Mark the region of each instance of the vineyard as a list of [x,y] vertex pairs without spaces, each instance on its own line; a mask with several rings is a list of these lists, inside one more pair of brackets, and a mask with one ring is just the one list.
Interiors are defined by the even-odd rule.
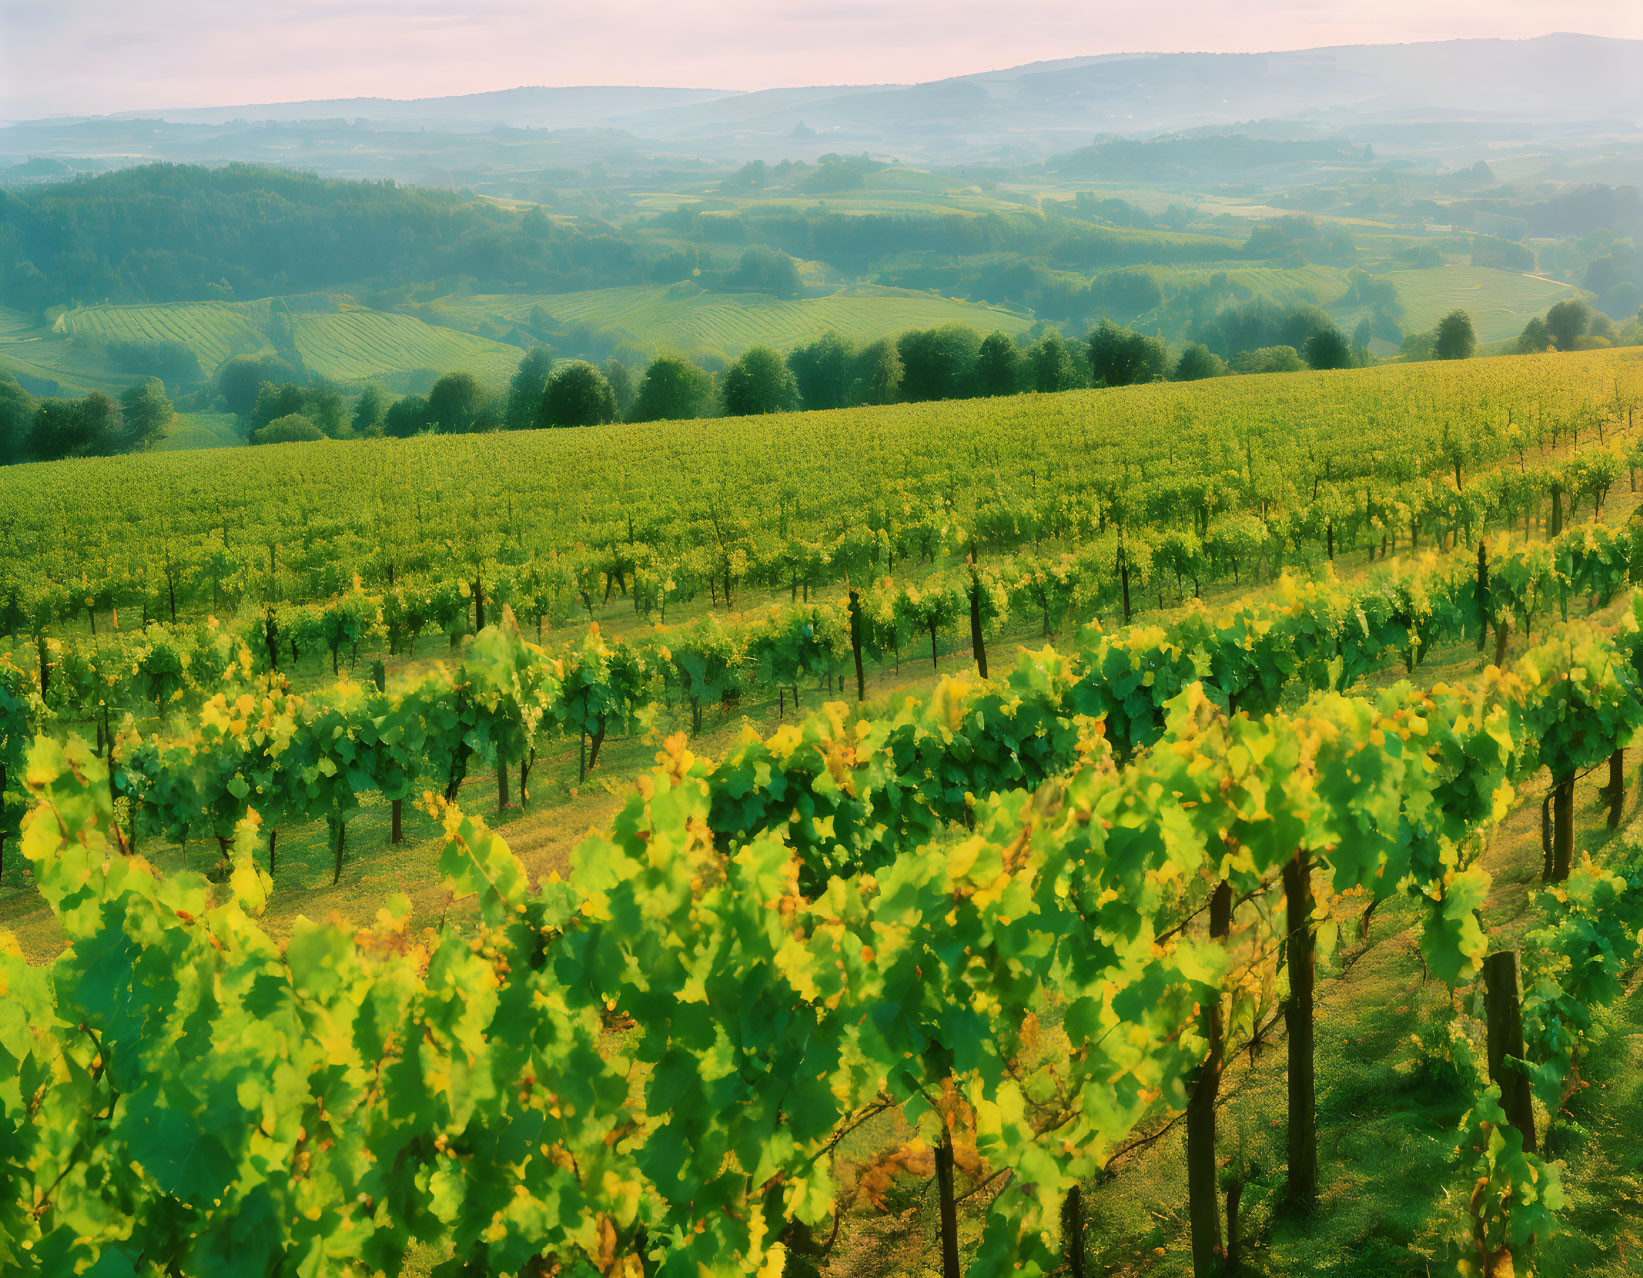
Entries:
[[103,390],[117,393],[126,384],[120,373],[93,352],[55,332],[37,317],[0,308],[0,370],[42,389],[49,389],[52,385],[73,390]]
[[1444,316],[1457,308],[1465,309],[1473,318],[1480,340],[1487,342],[1517,337],[1528,320],[1560,302],[1583,295],[1581,291],[1555,281],[1490,267],[1447,265],[1422,270],[1392,271],[1386,278],[1395,284],[1404,307],[1407,331],[1431,331]]
[[247,303],[205,302],[150,305],[96,306],[64,312],[57,320],[53,331],[72,337],[110,342],[131,341],[176,341],[192,350],[203,368],[210,371],[232,356],[260,354],[274,350],[266,332],[269,316],[268,301]]
[[431,326],[408,316],[354,309],[335,314],[301,314],[293,317],[294,341],[306,367],[326,378],[344,382],[367,379],[397,370],[466,370],[492,384],[504,383],[520,362],[519,348],[449,329]]
[[[64,463],[0,479],[0,780],[0,1044],[18,1084],[0,1084],[0,1267],[8,1271],[783,1275],[1622,1273],[1643,1244],[1636,1139],[1643,854],[1632,779],[1643,710],[1643,546],[1633,527],[1643,364],[1619,352],[781,417]],[[575,851],[520,858],[547,807]]]
[[375,378],[394,384],[410,375],[430,376],[455,369],[469,371],[491,384],[503,384],[519,364],[520,348],[451,328],[428,324],[411,316],[375,311],[316,295],[249,302],[184,302],[134,305],[97,305],[64,311],[49,328],[21,320],[8,324],[0,316],[0,360],[14,360],[18,369],[35,377],[50,376],[69,387],[124,384],[106,352],[121,343],[176,343],[190,350],[207,376],[233,356],[278,353],[323,377],[346,384]]
[[[1234,267],[1225,271],[1227,278],[1240,295],[1266,299],[1286,307],[1313,305],[1329,308],[1346,294],[1350,283],[1349,273],[1341,268],[1323,265],[1309,265],[1301,267]],[[1178,286],[1188,286],[1204,281],[1217,272],[1207,269],[1169,268],[1154,271],[1161,280]]]
[[820,297],[786,300],[763,294],[714,294],[688,283],[664,288],[618,288],[549,296],[480,296],[439,301],[432,310],[472,324],[488,318],[520,323],[538,306],[560,324],[585,328],[616,343],[630,343],[649,353],[683,352],[732,358],[754,343],[785,350],[833,331],[863,344],[912,329],[960,323],[985,333],[999,329],[1013,336],[1030,328],[1031,319],[1013,312],[910,291],[858,286]]

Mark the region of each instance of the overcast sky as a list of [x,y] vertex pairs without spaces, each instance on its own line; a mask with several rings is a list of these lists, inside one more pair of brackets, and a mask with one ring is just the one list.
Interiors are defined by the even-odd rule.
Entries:
[[1124,51],[1247,51],[1474,36],[1525,37],[1559,31],[1643,38],[1643,0],[1279,0],[1168,0],[1162,3],[1096,0],[531,0],[0,0],[0,118],[361,96],[420,97],[530,85],[636,84],[749,89],[783,85],[912,82],[1054,58]]

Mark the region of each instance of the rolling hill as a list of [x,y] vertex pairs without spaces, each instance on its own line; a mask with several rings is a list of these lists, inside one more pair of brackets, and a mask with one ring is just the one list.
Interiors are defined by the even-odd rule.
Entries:
[[[1461,120],[1547,124],[1639,121],[1641,111],[1632,88],[1643,75],[1643,42],[1558,33],[1531,40],[1458,40],[1233,54],[1127,53],[1035,63],[919,84],[787,87],[760,91],[626,87],[526,87],[472,95],[414,100],[352,99],[133,112],[145,127],[158,120],[199,127],[242,121],[286,123],[349,119],[396,127],[472,134],[501,126],[542,130],[617,129],[641,141],[665,142],[693,155],[732,159],[777,153],[804,159],[829,151],[888,151],[907,158],[961,162],[1006,156],[1039,158],[1087,145],[1092,135],[1153,133],[1266,120],[1300,121],[1328,128]],[[57,154],[45,122],[27,122],[15,130],[0,130],[0,160]]]

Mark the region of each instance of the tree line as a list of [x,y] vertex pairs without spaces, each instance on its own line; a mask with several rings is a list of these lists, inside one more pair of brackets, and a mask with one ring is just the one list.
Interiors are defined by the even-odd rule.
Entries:
[[[360,434],[397,436],[691,419],[1041,393],[1242,375],[1362,367],[1374,362],[1363,326],[1350,338],[1314,307],[1288,313],[1260,303],[1223,314],[1215,342],[1231,359],[1199,340],[1174,348],[1162,339],[1104,320],[1082,341],[1070,340],[1053,327],[1040,326],[1036,338],[981,333],[960,323],[915,330],[863,344],[831,330],[783,355],[768,346],[751,346],[717,375],[678,355],[659,355],[639,374],[620,361],[561,360],[545,346],[529,352],[503,392],[491,393],[468,372],[446,373],[425,396],[411,395],[389,402],[375,386],[365,388],[350,419],[333,391],[263,383],[249,414],[252,441],[262,443]],[[1533,320],[1518,351],[1589,349],[1606,317],[1577,301],[1558,304],[1545,321]],[[1471,359],[1479,347],[1471,314],[1456,309],[1432,331],[1405,340],[1404,361]],[[1610,338],[1643,338],[1636,326]],[[1549,339],[1536,345],[1530,335],[1544,331]]]
[[[300,373],[274,355],[233,357],[222,366],[209,389],[212,400],[237,416],[249,442],[257,444],[433,433],[446,434],[736,416],[1039,393],[1278,372],[1345,369],[1373,364],[1366,324],[1349,338],[1316,307],[1290,312],[1259,302],[1221,311],[1206,338],[1177,345],[1104,319],[1081,342],[1041,324],[1033,336],[985,335],[961,323],[914,330],[862,344],[831,330],[783,355],[768,346],[752,346],[717,374],[677,355],[659,355],[641,372],[612,357],[601,364],[563,359],[547,346],[528,351],[506,387],[497,392],[466,371],[444,374],[425,395],[390,396],[373,383],[346,399],[344,389],[318,379],[299,381]],[[35,399],[13,379],[0,377],[0,464],[143,451],[161,440],[175,413],[160,380],[148,377],[115,400],[98,391],[79,399]],[[1580,299],[1570,299],[1531,321],[1512,349],[1517,353],[1590,349],[1643,340],[1643,323],[1621,329]],[[1430,331],[1405,338],[1403,361],[1471,359],[1479,348],[1473,319],[1456,309]]]
[[1331,324],[1317,330],[1298,351],[1286,346],[1246,351],[1229,363],[1198,342],[1173,351],[1163,340],[1103,320],[1084,341],[1070,340],[1050,327],[1031,340],[951,324],[861,343],[830,331],[784,355],[765,345],[749,347],[717,375],[678,355],[659,355],[640,373],[615,358],[598,367],[584,360],[562,360],[547,346],[528,352],[505,389],[493,393],[469,372],[451,372],[439,378],[426,395],[409,395],[390,401],[374,384],[364,389],[350,414],[336,390],[263,380],[252,399],[243,384],[246,376],[268,362],[244,359],[218,379],[225,404],[240,415],[251,441],[258,444],[366,435],[405,437],[425,432],[445,434],[762,414],[1042,393],[1250,373],[1355,367],[1364,359]]

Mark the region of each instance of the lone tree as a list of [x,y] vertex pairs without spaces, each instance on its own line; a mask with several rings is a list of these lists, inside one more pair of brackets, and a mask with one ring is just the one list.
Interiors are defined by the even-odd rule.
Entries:
[[614,393],[608,381],[600,371],[584,361],[574,361],[567,364],[549,380],[542,398],[539,421],[545,427],[572,427],[596,425],[610,422],[616,419],[616,406]]
[[1058,331],[1052,329],[1044,333],[1028,352],[1027,359],[1030,368],[1029,381],[1032,389],[1046,394],[1076,388],[1083,384],[1075,350]]
[[1201,343],[1190,343],[1183,351],[1174,369],[1173,380],[1181,382],[1202,380],[1219,376],[1227,372],[1227,367],[1222,360]]
[[1307,364],[1314,370],[1335,370],[1352,368],[1354,363],[1352,350],[1345,336],[1336,328],[1332,326],[1320,330],[1307,339],[1302,354]]
[[384,395],[375,382],[366,385],[356,402],[352,425],[356,435],[367,437],[382,433],[382,426],[387,406]]
[[1166,373],[1167,355],[1163,341],[1119,326],[1108,320],[1103,320],[1091,334],[1089,340],[1089,351],[1092,373],[1097,384],[1111,387],[1124,386],[1162,380]]
[[262,445],[295,442],[314,442],[325,438],[323,432],[306,417],[300,414],[289,414],[276,419],[252,433],[250,442],[254,445]]
[[1436,358],[1442,360],[1457,360],[1471,358],[1475,352],[1477,343],[1473,321],[1466,311],[1458,309],[1443,317],[1436,331],[1433,350]]
[[853,343],[835,332],[828,331],[812,342],[795,348],[788,356],[788,365],[795,378],[802,403],[806,409],[834,409],[847,406],[851,398],[854,380],[854,365],[859,355]]
[[452,373],[439,377],[428,394],[428,414],[435,431],[442,434],[466,433],[472,430],[481,404],[481,393],[478,381],[469,373]]
[[711,390],[708,376],[694,364],[674,356],[662,356],[654,360],[647,369],[640,384],[631,419],[635,421],[682,420],[697,418],[703,415]]
[[428,400],[420,396],[412,395],[403,397],[389,406],[384,414],[383,427],[385,434],[396,438],[408,438],[426,430],[429,424]]
[[27,455],[28,435],[39,404],[10,374],[0,372],[0,466],[23,461]]
[[765,246],[756,245],[746,250],[735,268],[727,274],[726,280],[730,287],[766,292],[781,298],[796,298],[802,296],[803,290],[802,278],[796,261],[787,254]]
[[124,451],[149,451],[164,437],[175,416],[174,407],[159,379],[151,377],[125,391],[121,397],[121,413],[124,427],[121,442]]
[[1585,302],[1575,298],[1555,304],[1548,312],[1545,321],[1547,331],[1559,351],[1570,351],[1577,348],[1581,338],[1587,334],[1592,320],[1592,312]]
[[792,374],[780,355],[769,347],[753,346],[744,352],[725,373],[722,391],[725,411],[730,416],[757,415],[789,411],[797,407],[798,397],[796,384]]
[[872,405],[882,405],[896,402],[899,398],[904,370],[897,343],[892,338],[882,338],[865,347],[855,359],[855,378],[852,389],[852,394],[856,402]]
[[507,429],[527,429],[535,425],[543,396],[550,378],[554,355],[551,349],[539,345],[527,353],[510,380],[504,416]]
[[1547,351],[1551,344],[1552,338],[1545,321],[1539,317],[1533,317],[1527,323],[1517,342],[1517,352],[1521,354],[1540,353]]

